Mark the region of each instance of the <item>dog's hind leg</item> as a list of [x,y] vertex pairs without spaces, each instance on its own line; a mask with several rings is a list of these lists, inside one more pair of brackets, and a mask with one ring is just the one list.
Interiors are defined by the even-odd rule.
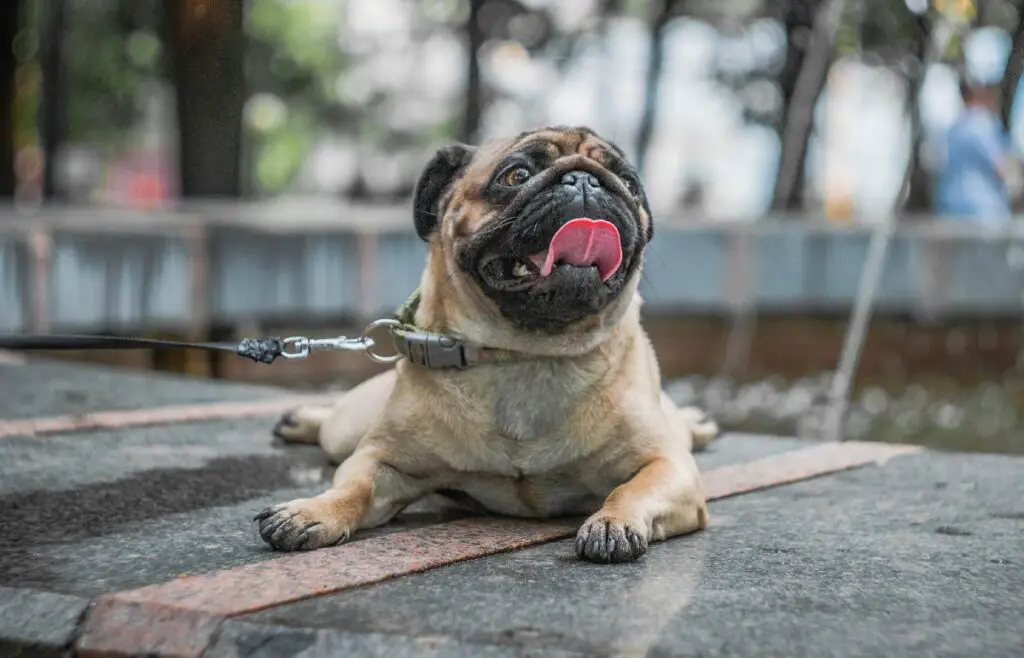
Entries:
[[349,457],[355,450],[361,440],[381,416],[391,396],[396,380],[396,370],[390,369],[364,381],[343,395],[333,407],[330,414],[320,427],[319,440],[321,446],[333,462],[340,463]]
[[294,443],[320,444],[333,462],[340,463],[352,454],[363,437],[379,417],[390,397],[395,381],[395,370],[391,369],[368,379],[341,395],[333,406],[315,405],[300,406],[283,415],[274,429],[274,434],[286,441]]
[[692,452],[704,449],[719,436],[720,431],[718,425],[707,413],[695,406],[690,406],[679,408],[663,390],[661,396],[661,407],[671,426],[679,429],[679,434],[686,436],[689,444],[687,449]]
[[289,443],[316,444],[320,442],[321,427],[329,419],[333,412],[333,407],[325,405],[302,405],[283,414],[275,425],[272,431],[274,435]]
[[720,429],[717,423],[702,409],[692,406],[688,406],[678,409],[679,416],[689,428],[693,438],[693,450],[698,451],[703,449],[720,436]]

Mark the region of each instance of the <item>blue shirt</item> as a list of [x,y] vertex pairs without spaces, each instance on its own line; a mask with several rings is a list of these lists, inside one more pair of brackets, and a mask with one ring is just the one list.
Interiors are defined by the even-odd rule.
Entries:
[[952,219],[994,226],[1005,224],[1011,217],[1011,206],[1007,189],[997,170],[997,163],[1011,154],[1010,140],[997,116],[983,108],[968,108],[950,128],[947,137],[946,165],[938,180],[938,207],[940,213]]

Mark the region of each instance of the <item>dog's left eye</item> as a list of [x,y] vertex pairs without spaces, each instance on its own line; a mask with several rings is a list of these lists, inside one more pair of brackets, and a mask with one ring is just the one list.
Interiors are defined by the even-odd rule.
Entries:
[[503,184],[510,187],[514,187],[522,185],[531,177],[531,173],[526,168],[518,167],[509,170],[502,176],[501,180]]

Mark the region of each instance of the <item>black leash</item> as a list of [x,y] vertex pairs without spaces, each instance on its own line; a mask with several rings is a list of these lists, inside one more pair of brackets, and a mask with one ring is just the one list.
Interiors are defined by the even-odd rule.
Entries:
[[[420,302],[420,294],[418,289],[398,310],[395,318],[379,319],[369,323],[359,337],[310,338],[299,336],[283,338],[246,338],[238,342],[187,342],[129,337],[93,335],[0,335],[0,349],[17,350],[192,349],[232,353],[259,363],[271,364],[278,358],[303,359],[316,351],[334,350],[362,352],[377,363],[390,364],[404,358],[417,365],[432,369],[461,369],[476,365],[512,363],[526,359],[542,358],[505,349],[475,345],[457,337],[420,329],[415,325],[414,316]],[[390,337],[395,351],[392,355],[377,352],[378,344],[370,334],[386,332]]]
[[246,338],[238,342],[183,342],[164,340],[127,337],[88,335],[0,335],[0,349],[19,350],[63,350],[192,349],[227,352],[261,363],[272,364],[278,357],[295,358],[285,351],[288,342],[284,339],[274,337],[263,339]]

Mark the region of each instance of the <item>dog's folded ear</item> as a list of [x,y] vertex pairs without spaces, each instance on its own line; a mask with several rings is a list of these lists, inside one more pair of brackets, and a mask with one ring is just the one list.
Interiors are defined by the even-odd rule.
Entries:
[[441,202],[447,190],[469,163],[475,151],[474,147],[463,144],[454,144],[439,149],[427,164],[417,183],[413,200],[414,222],[416,231],[420,238],[427,242],[438,226],[443,212]]

